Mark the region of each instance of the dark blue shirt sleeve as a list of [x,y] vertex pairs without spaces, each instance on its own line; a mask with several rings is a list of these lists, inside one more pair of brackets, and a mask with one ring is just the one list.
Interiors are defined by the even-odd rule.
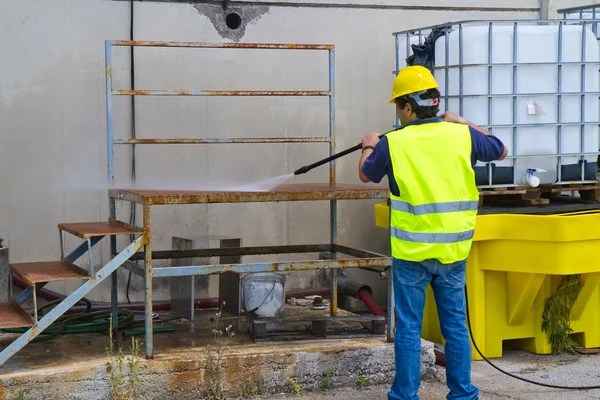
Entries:
[[367,178],[375,183],[381,182],[382,178],[387,175],[391,168],[391,161],[389,153],[389,147],[387,137],[383,136],[378,143],[371,154],[366,159],[362,167],[362,171]]
[[496,136],[488,136],[476,129],[469,127],[472,143],[471,161],[473,166],[478,162],[476,161],[488,162],[496,160],[500,158],[504,151],[504,144]]

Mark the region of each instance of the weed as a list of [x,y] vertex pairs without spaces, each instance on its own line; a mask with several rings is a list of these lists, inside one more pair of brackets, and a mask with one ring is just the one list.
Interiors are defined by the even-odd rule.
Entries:
[[260,380],[259,381],[257,387],[257,395],[262,395],[263,393],[263,383],[262,379]]
[[20,390],[18,393],[18,400],[28,400],[27,396],[26,395],[24,390]]
[[235,335],[231,325],[225,328],[225,333],[220,327],[220,319],[222,315],[223,306],[227,303],[223,302],[216,316],[215,324],[213,328],[213,332],[215,343],[214,349],[209,346],[206,347],[207,357],[207,362],[208,384],[205,390],[205,397],[209,400],[226,400],[222,368],[224,354],[227,350],[229,343],[229,339]]
[[361,388],[367,387],[369,384],[369,380],[363,376],[359,376],[356,382],[357,386],[358,386]]
[[253,394],[253,389],[252,382],[248,380],[245,380],[241,385],[241,395],[243,398],[247,398],[251,397],[254,393]]
[[[126,356],[120,347],[116,352],[113,343],[113,330],[109,328],[110,344],[105,350],[110,358],[106,365],[106,369],[110,377],[109,387],[113,400],[134,400],[138,394],[138,385],[141,380],[139,374],[146,367],[140,365],[140,347],[138,341],[132,338],[131,351],[131,356]],[[112,328],[112,315],[109,322]]]
[[324,374],[323,374],[322,378],[319,384],[319,391],[327,391],[331,390],[331,371],[329,370]]
[[564,277],[558,286],[556,292],[546,299],[545,306],[542,317],[542,331],[547,333],[549,342],[551,346],[553,354],[559,354],[563,352],[574,352],[578,345],[570,336],[573,331],[570,325],[570,320],[572,309],[581,291],[583,286],[579,275],[569,275]]
[[293,379],[289,379],[288,382],[290,386],[292,393],[296,394],[297,395],[301,394],[302,390],[302,385],[296,384],[294,380]]

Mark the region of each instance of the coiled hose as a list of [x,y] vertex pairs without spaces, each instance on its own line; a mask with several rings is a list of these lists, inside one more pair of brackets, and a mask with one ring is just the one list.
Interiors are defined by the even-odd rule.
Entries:
[[[88,299],[84,298],[80,301],[86,304],[85,310],[79,313],[61,316],[50,326],[43,331],[39,336],[32,340],[32,342],[41,342],[50,340],[64,334],[90,333],[97,332],[109,332],[111,321],[110,322],[111,311],[102,311],[90,312],[92,304]],[[134,312],[126,309],[120,309],[118,312],[118,325],[120,329],[126,329],[134,326]],[[44,310],[52,307],[61,302],[62,298],[48,303],[38,308],[38,319],[43,317]],[[22,334],[31,328],[8,328],[1,331],[8,333]]]

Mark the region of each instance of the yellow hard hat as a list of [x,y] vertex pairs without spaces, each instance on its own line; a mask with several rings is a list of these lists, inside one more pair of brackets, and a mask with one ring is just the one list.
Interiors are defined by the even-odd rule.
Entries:
[[425,67],[415,65],[406,67],[400,70],[395,79],[393,84],[392,97],[389,103],[394,103],[395,99],[409,94],[428,90],[429,89],[438,89],[439,87],[431,72]]

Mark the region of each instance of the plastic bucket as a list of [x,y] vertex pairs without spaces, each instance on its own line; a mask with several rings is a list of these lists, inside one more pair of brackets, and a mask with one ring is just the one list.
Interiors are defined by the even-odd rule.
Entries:
[[242,281],[244,303],[246,312],[254,314],[261,317],[275,317],[282,316],[285,304],[285,287],[287,275],[272,273],[254,273],[245,276]]

